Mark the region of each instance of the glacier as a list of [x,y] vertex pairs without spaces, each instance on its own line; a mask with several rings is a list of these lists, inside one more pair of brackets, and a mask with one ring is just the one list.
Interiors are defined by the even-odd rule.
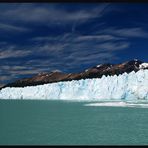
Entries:
[[130,74],[124,73],[119,75],[107,76],[103,75],[101,78],[85,79],[68,81],[64,82],[50,83],[42,85],[35,86],[19,87],[7,87],[0,90],[0,99],[39,99],[60,100],[84,100],[89,101],[110,100],[139,100],[139,99],[143,100],[147,100],[148,98],[148,69],[141,69],[137,72],[132,71]]

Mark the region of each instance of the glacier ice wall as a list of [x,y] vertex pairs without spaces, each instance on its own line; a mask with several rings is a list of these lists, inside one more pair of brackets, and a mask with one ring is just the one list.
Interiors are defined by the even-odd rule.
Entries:
[[121,74],[123,75],[116,76],[118,75],[110,76],[103,76],[100,78],[89,79],[81,80],[76,80],[64,82],[52,83],[41,85],[36,86],[20,87],[16,87],[18,88],[13,87],[9,88],[9,87],[5,88],[0,91],[0,99],[49,99],[56,100],[54,99],[69,100],[88,100],[92,101],[108,99],[111,100],[122,100],[120,99],[129,100],[144,99],[148,99],[148,70],[144,70],[142,69],[135,73],[134,71],[128,74],[126,73]]

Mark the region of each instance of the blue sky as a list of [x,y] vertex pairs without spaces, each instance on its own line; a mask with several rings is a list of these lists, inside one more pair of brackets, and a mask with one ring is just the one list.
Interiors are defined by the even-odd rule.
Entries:
[[136,58],[143,61],[147,61],[148,53],[148,3],[68,3],[1,3],[0,6],[0,85],[17,80],[18,79],[32,76],[40,72],[49,72],[54,70],[58,70],[64,72],[79,72],[84,70],[89,67],[102,63],[118,63],[130,60]]

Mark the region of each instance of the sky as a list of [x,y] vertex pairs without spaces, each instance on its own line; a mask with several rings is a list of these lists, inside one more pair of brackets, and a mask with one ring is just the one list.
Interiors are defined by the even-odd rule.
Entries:
[[112,64],[120,63],[134,59],[138,59],[147,63],[148,51],[148,3],[0,3],[0,86],[22,78],[27,78],[42,72],[48,72],[56,70],[66,73],[73,73],[80,72],[90,67],[103,63],[114,63]]

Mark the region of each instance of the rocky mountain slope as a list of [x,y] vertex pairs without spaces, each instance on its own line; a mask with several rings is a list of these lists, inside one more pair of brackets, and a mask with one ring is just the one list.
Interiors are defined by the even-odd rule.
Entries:
[[133,60],[118,64],[108,64],[110,63],[105,64],[101,64],[90,68],[80,73],[64,73],[56,71],[56,72],[43,73],[39,73],[39,74],[34,76],[30,78],[21,79],[16,81],[12,83],[10,83],[2,87],[1,89],[7,87],[18,87],[33,86],[40,85],[44,84],[57,82],[64,81],[78,80],[82,79],[101,78],[104,74],[105,76],[118,75],[124,73],[124,72],[129,73],[133,71],[137,72],[138,71],[141,69],[148,69],[148,64],[136,59]]

